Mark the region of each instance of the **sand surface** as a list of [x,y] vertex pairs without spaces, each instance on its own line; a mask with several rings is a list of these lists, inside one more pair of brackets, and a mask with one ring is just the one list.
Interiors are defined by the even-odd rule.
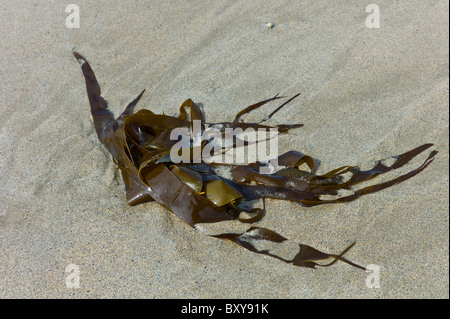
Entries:
[[[449,62],[448,43],[449,12],[448,1],[379,1],[380,28],[366,27],[366,4],[359,1],[336,2],[264,1],[75,1],[80,9],[80,28],[66,27],[66,2],[56,1],[3,1],[0,5],[0,298],[448,298],[449,288],[449,142],[448,114]],[[287,238],[329,252],[339,252],[352,241],[358,242],[346,257],[360,264],[380,266],[380,288],[366,287],[367,273],[341,263],[315,270],[295,267],[272,258],[254,254],[231,243],[202,235],[185,225],[169,211],[153,202],[129,208],[125,200],[124,185],[106,150],[100,144],[94,131],[82,73],[71,52],[75,49],[86,57],[95,71],[111,110],[117,114],[144,89],[148,90],[137,107],[174,115],[187,97],[201,104],[209,121],[231,120],[241,108],[279,93],[288,96],[303,93],[270,121],[274,124],[290,122],[306,124],[280,140],[280,152],[296,149],[321,160],[320,173],[341,166],[367,163],[405,152],[424,143],[433,142],[439,153],[433,164],[413,179],[351,203],[305,208],[290,202],[267,201],[268,214],[259,225],[276,230]],[[66,287],[66,266],[76,264],[80,272],[80,288]],[[247,116],[250,121],[262,118],[279,104],[271,104]],[[410,168],[421,164],[426,153],[412,163]],[[275,25],[271,30],[263,26],[269,21]]]

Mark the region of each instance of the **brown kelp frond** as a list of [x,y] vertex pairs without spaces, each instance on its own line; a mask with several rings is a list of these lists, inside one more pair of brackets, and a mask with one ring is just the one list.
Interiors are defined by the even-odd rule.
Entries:
[[[432,151],[421,165],[407,173],[389,180],[357,189],[357,185],[402,167],[427,149],[431,148],[433,144],[425,144],[405,153],[386,160],[377,161],[372,169],[362,170],[357,166],[343,166],[321,175],[317,174],[313,158],[296,151],[287,152],[277,157],[275,167],[272,160],[241,165],[225,163],[213,163],[203,159],[203,153],[211,150],[204,139],[200,144],[188,136],[198,125],[202,131],[206,128],[215,128],[218,132],[215,137],[222,141],[227,129],[240,130],[252,129],[275,130],[279,133],[286,133],[292,129],[300,127],[304,124],[262,125],[300,94],[294,96],[283,103],[257,124],[242,121],[242,116],[282,97],[278,95],[251,105],[238,112],[232,122],[206,123],[204,114],[198,105],[189,99],[182,104],[178,116],[170,116],[143,109],[134,114],[134,108],[141,98],[144,90],[130,103],[116,120],[101,95],[100,86],[88,62],[79,53],[73,52],[83,72],[96,133],[99,139],[111,153],[114,162],[121,171],[126,191],[126,198],[129,205],[135,205],[155,200],[175,214],[188,225],[197,229],[211,225],[225,225],[230,222],[240,226],[257,222],[265,216],[265,208],[249,207],[248,202],[269,198],[293,201],[305,206],[353,201],[362,196],[383,190],[413,177],[431,164],[438,151]],[[223,231],[207,235],[229,240],[253,252],[269,256],[297,266],[313,268],[317,266],[327,267],[332,265],[338,260],[360,269],[366,269],[342,257],[354,245],[352,244],[340,254],[327,254],[307,245],[294,243],[275,232],[266,228],[252,226],[244,231]],[[219,150],[219,154],[241,143],[248,146],[255,142],[235,138]],[[329,264],[320,264],[316,261],[330,260]],[[274,170],[267,174],[269,166]],[[180,146],[175,152],[175,146]]]
[[94,124],[99,140],[105,145],[105,137],[109,134],[108,130],[112,130],[112,126],[114,122],[114,117],[112,113],[108,110],[108,106],[106,101],[101,97],[101,92],[99,83],[98,83],[94,73],[88,62],[81,55],[74,51],[74,55],[80,64],[83,73],[85,78],[87,93],[91,108],[91,113],[94,120]]
[[[285,163],[287,167],[273,174],[259,174],[259,168],[264,164],[256,163],[246,166],[237,166],[232,169],[232,178],[234,182],[246,184],[249,193],[251,193],[253,198],[269,198],[284,199],[298,202],[304,206],[313,206],[328,203],[350,202],[362,196],[379,191],[409,179],[425,169],[433,160],[438,151],[432,151],[420,166],[405,174],[385,182],[354,190],[353,186],[372,179],[380,175],[399,168],[407,164],[412,159],[432,146],[434,144],[425,144],[395,157],[395,162],[388,166],[385,160],[379,160],[371,170],[362,171],[356,166],[346,166],[338,168],[322,175],[314,175],[314,163],[311,158],[300,153],[295,156],[291,155],[290,162],[285,161],[286,154],[281,155],[278,159],[278,163]],[[292,164],[297,158],[300,165],[304,161],[308,161],[310,172],[298,169],[298,164]],[[345,190],[345,196],[341,195],[339,190]],[[260,185],[251,185],[255,182]],[[327,199],[320,198],[325,195]],[[266,188],[260,186],[267,186]]]
[[283,98],[284,97],[280,97],[279,94],[278,94],[273,97],[269,99],[256,103],[247,107],[239,112],[236,116],[233,122],[234,123],[238,123],[241,117],[242,116],[254,110],[259,108],[265,104],[274,100],[277,99]]
[[300,95],[300,93],[298,93],[282,104],[276,109],[261,121],[262,122],[266,121],[272,118],[272,116],[276,114],[279,111],[286,105]]
[[145,89],[131,102],[130,102],[123,112],[116,120],[113,127],[114,131],[116,131],[118,127],[122,125],[125,117],[130,115],[133,114],[134,107],[135,107],[141,98],[145,91]]
[[[213,237],[229,240],[255,253],[261,254],[273,257],[296,266],[314,268],[317,266],[325,267],[330,266],[339,260],[360,269],[366,270],[365,268],[350,261],[342,257],[354,244],[349,245],[340,255],[328,254],[320,251],[310,246],[291,242],[286,238],[275,232],[266,228],[258,227],[251,227],[245,232],[237,234],[231,233],[217,235]],[[316,261],[334,259],[333,261],[325,265],[321,265]]]

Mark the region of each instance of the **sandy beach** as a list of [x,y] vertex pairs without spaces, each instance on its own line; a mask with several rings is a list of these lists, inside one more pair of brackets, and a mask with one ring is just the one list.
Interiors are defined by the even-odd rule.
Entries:
[[[0,5],[0,83],[0,298],[412,298],[449,298],[449,6],[447,1],[378,1],[380,27],[368,28],[366,3],[359,1],[334,2],[266,1],[76,1],[80,27],[75,27],[66,9],[69,4],[58,1],[4,1]],[[93,126],[83,75],[72,51],[82,53],[94,70],[110,108],[117,116],[143,89],[147,90],[136,108],[175,116],[182,102],[189,98],[201,105],[209,122],[230,121],[242,108],[280,93],[285,96],[301,95],[270,120],[270,124],[301,123],[305,125],[280,138],[279,151],[298,150],[319,160],[322,173],[344,165],[362,165],[405,152],[425,143],[432,143],[439,152],[434,162],[420,174],[398,185],[345,204],[323,205],[307,208],[291,202],[266,200],[267,215],[257,225],[275,230],[287,238],[335,254],[356,240],[356,244],[345,257],[362,265],[379,266],[379,287],[369,288],[366,284],[368,273],[339,262],[328,268],[311,269],[296,267],[273,258],[255,254],[232,243],[203,235],[184,224],[179,218],[155,202],[131,207],[126,204],[123,182],[108,153],[99,142]],[[273,103],[245,116],[249,121],[263,118],[279,104]],[[79,288],[66,285],[71,264],[79,270]],[[421,164],[428,154],[422,154],[406,168],[389,176],[395,176]]]

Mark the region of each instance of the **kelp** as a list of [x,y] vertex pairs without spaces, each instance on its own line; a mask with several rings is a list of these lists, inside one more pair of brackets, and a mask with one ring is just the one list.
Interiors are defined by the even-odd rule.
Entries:
[[[115,164],[121,171],[126,191],[126,200],[131,206],[155,200],[175,214],[191,227],[201,230],[203,225],[231,221],[250,225],[244,231],[222,232],[207,235],[229,240],[253,252],[273,257],[293,265],[312,268],[329,266],[339,260],[361,269],[366,269],[342,257],[354,243],[339,254],[325,253],[307,245],[294,243],[272,230],[252,225],[263,218],[266,208],[248,207],[249,202],[268,198],[292,201],[306,207],[324,204],[350,202],[364,195],[374,193],[409,179],[425,169],[434,159],[438,151],[432,151],[422,164],[410,172],[387,181],[357,189],[353,186],[373,179],[380,175],[402,167],[419,154],[430,148],[434,144],[425,144],[403,154],[379,161],[370,170],[363,170],[356,166],[343,166],[321,175],[317,174],[313,158],[296,151],[290,151],[277,157],[278,168],[275,172],[263,174],[260,169],[267,166],[267,162],[255,162],[245,165],[225,164],[231,176],[223,176],[217,173],[218,163],[207,163],[202,160],[195,163],[174,163],[170,156],[170,149],[179,141],[170,139],[170,133],[177,128],[191,129],[195,120],[200,121],[202,130],[207,126],[218,128],[222,134],[227,128],[276,130],[280,133],[286,133],[292,129],[300,127],[304,124],[262,125],[300,94],[288,99],[258,123],[247,123],[242,120],[242,116],[270,102],[283,98],[278,95],[249,106],[238,113],[232,122],[207,123],[200,107],[189,98],[181,105],[179,117],[160,114],[144,109],[134,113],[134,109],[144,93],[144,91],[126,107],[122,114],[115,119],[101,93],[100,87],[92,69],[84,57],[74,52],[83,72],[96,133],[100,141],[110,153]],[[191,160],[196,148],[205,148],[203,144],[190,147]],[[317,262],[332,259],[327,265]]]

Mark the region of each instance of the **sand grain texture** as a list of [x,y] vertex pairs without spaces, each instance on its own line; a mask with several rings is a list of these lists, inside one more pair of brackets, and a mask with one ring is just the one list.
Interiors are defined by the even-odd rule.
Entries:
[[[0,83],[0,298],[384,298],[448,298],[449,277],[448,198],[448,113],[449,62],[448,47],[449,10],[447,1],[380,1],[381,28],[367,29],[365,6],[359,1],[314,3],[286,1],[76,1],[81,11],[80,29],[66,28],[66,4],[59,1],[4,1],[0,5]],[[283,236],[328,252],[338,252],[354,240],[358,242],[346,257],[358,263],[380,265],[380,288],[366,288],[367,274],[342,263],[316,270],[297,268],[193,231],[165,209],[154,203],[130,207],[126,205],[124,186],[108,154],[98,142],[91,119],[82,72],[72,54],[73,49],[84,55],[95,71],[111,110],[117,114],[144,89],[148,89],[137,107],[173,115],[187,97],[201,104],[209,121],[231,120],[241,108],[279,93],[288,96],[301,92],[302,96],[277,114],[270,123],[302,122],[306,126],[281,139],[279,149],[284,152],[295,148],[320,160],[322,173],[342,165],[362,164],[401,153],[431,141],[440,152],[434,163],[421,174],[399,185],[347,204],[303,208],[291,202],[268,201],[268,214],[259,225],[276,230]],[[80,267],[80,289],[66,288],[66,266],[72,263]],[[272,104],[246,116],[255,120],[266,116],[276,105]],[[267,21],[276,25],[273,29],[264,28]]]

